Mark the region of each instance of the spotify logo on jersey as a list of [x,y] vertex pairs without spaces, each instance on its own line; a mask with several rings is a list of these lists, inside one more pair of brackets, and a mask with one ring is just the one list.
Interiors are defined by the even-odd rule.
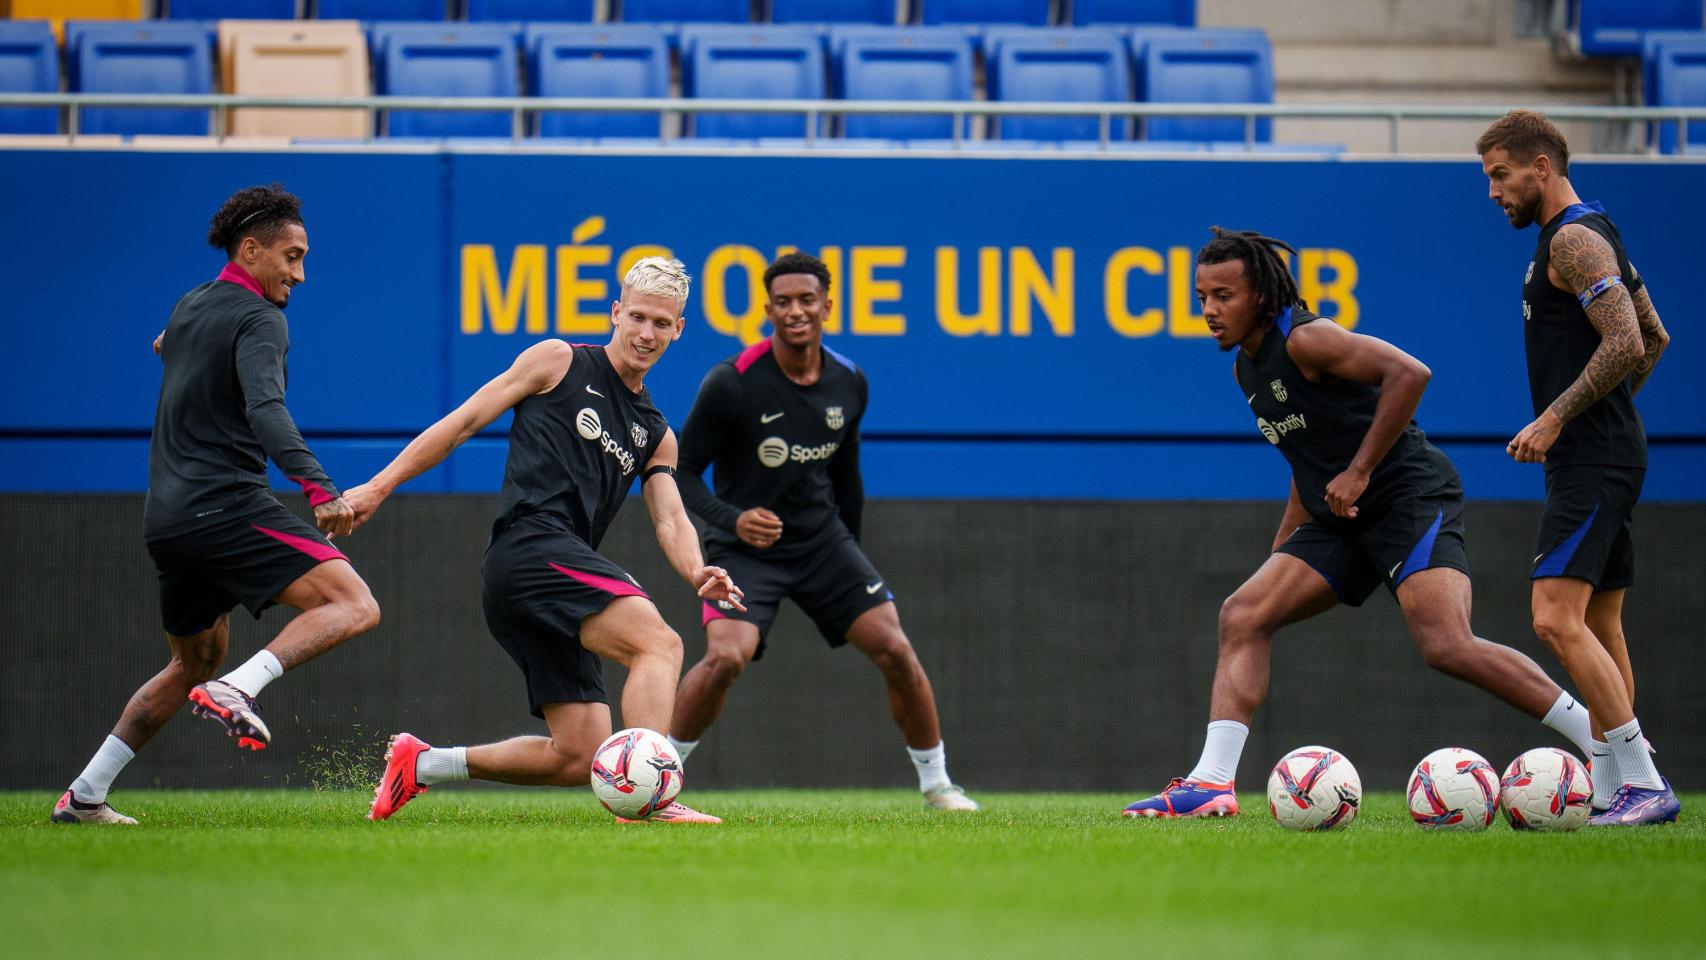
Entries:
[[602,426],[598,414],[592,408],[584,408],[577,414],[575,422],[577,430],[584,439],[591,441],[599,440],[602,433]]
[[772,436],[761,441],[758,448],[758,457],[761,463],[768,467],[774,468],[782,465],[787,462],[789,455],[789,446],[783,438]]

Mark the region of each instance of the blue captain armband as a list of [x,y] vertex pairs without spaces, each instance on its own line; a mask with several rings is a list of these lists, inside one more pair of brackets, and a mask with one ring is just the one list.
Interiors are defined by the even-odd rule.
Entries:
[[1622,277],[1615,275],[1602,278],[1578,293],[1578,300],[1584,309],[1601,294],[1612,287],[1623,283]]

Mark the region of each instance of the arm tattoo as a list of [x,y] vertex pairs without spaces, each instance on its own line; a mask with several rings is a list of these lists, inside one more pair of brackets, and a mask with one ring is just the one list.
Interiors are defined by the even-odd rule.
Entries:
[[1634,369],[1635,381],[1632,388],[1637,392],[1642,388],[1669,342],[1669,337],[1652,303],[1647,288],[1643,285],[1632,297],[1645,353]]
[[[1569,422],[1608,393],[1642,361],[1640,328],[1633,302],[1625,285],[1620,283],[1606,288],[1584,306],[1587,317],[1602,339],[1580,376],[1552,403],[1550,410],[1562,421]],[[1608,276],[1621,276],[1614,252],[1605,239],[1584,225],[1569,225],[1558,231],[1551,243],[1552,264],[1571,291],[1582,295]]]

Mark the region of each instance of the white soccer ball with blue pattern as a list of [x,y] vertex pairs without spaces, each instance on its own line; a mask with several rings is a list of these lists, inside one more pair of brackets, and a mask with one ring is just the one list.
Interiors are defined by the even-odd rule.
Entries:
[[1294,830],[1317,831],[1341,829],[1355,820],[1363,796],[1359,774],[1349,760],[1335,750],[1321,746],[1309,746],[1290,751],[1275,765],[1268,782],[1269,811],[1281,826]]
[[1565,751],[1548,747],[1529,750],[1515,759],[1506,770],[1501,782],[1500,804],[1512,829],[1563,832],[1578,829],[1589,818],[1592,796],[1591,777],[1585,764]]
[[603,742],[594,754],[590,779],[593,792],[606,809],[624,819],[643,820],[674,801],[682,786],[682,760],[666,736],[645,728],[630,728],[617,732]]
[[1408,808],[1414,822],[1425,829],[1468,832],[1478,832],[1486,829],[1497,816],[1500,788],[1497,772],[1485,758],[1464,748],[1449,747],[1434,751],[1422,759],[1413,770],[1407,789]]

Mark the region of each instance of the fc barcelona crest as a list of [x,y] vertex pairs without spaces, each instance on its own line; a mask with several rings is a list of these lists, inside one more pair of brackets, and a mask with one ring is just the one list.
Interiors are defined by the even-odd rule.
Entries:
[[1287,401],[1288,397],[1288,393],[1282,380],[1275,378],[1270,385],[1273,395],[1278,402],[1283,403]]
[[826,409],[826,425],[831,429],[841,429],[845,422],[843,410],[842,406],[831,406]]
[[642,426],[638,424],[631,424],[631,436],[634,446],[638,448],[643,448],[647,446],[649,435],[646,429]]

